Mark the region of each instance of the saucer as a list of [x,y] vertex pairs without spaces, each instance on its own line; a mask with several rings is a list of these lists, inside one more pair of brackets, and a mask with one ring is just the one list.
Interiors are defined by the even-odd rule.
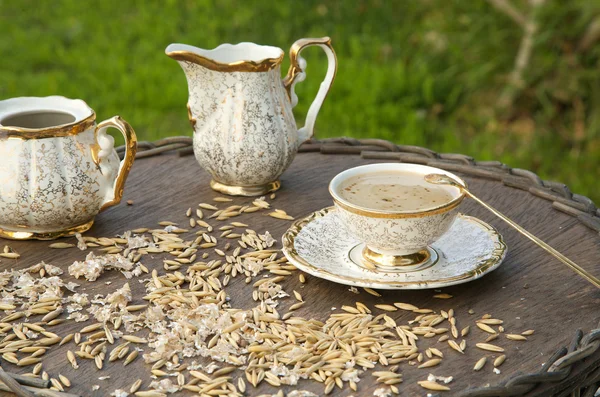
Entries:
[[294,223],[283,236],[283,251],[288,260],[299,269],[314,276],[347,285],[380,289],[417,289],[440,288],[475,280],[494,270],[502,263],[507,251],[507,247],[498,231],[488,224],[474,217],[459,214],[448,232],[428,248],[437,254],[436,260],[415,268],[391,272],[374,271],[371,265],[364,260],[361,253],[365,245],[349,233],[341,221],[335,207],[328,207]]

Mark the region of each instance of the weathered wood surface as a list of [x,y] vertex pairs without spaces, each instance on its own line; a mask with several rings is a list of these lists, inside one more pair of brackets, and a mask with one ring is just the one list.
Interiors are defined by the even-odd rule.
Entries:
[[[323,319],[336,307],[362,302],[372,308],[377,303],[409,302],[423,308],[455,310],[458,328],[471,325],[466,353],[462,356],[434,338],[425,342],[444,351],[445,358],[440,366],[429,369],[418,369],[405,363],[400,365],[405,381],[399,387],[403,396],[426,396],[427,392],[415,383],[430,374],[454,377],[449,395],[468,387],[496,384],[514,374],[535,372],[557,348],[568,345],[577,328],[587,331],[596,327],[600,316],[600,292],[556,260],[509,228],[471,200],[465,200],[460,211],[480,218],[497,227],[508,244],[509,252],[504,264],[491,274],[473,282],[444,289],[455,297],[448,300],[433,299],[434,291],[381,291],[382,297],[374,297],[361,290],[359,295],[350,292],[346,286],[308,276],[306,285],[301,285],[295,275],[283,282],[288,293],[295,289],[302,293],[308,303],[297,312],[301,316]],[[185,210],[202,202],[209,202],[217,195],[208,187],[209,177],[192,158],[163,155],[137,161],[132,169],[121,204],[99,215],[94,226],[86,235],[95,236],[112,236],[139,227],[155,228],[160,220],[186,223]],[[552,209],[551,204],[528,193],[489,180],[465,177],[472,191],[579,264],[595,274],[600,274],[600,237],[569,216]],[[298,218],[332,204],[326,187],[333,176],[346,168],[376,161],[366,161],[357,156],[307,153],[299,155],[281,180],[283,185],[272,205]],[[144,386],[149,385],[149,366],[140,358],[125,368],[120,362],[107,364],[103,370],[97,370],[92,361],[79,359],[80,368],[74,371],[66,359],[66,351],[75,347],[69,344],[49,350],[44,359],[44,368],[54,378],[60,373],[71,379],[73,386],[67,391],[85,396],[107,396],[117,388],[127,389],[138,378],[144,379]],[[535,334],[525,342],[508,341],[503,336],[494,342],[506,348],[507,359],[498,375],[493,373],[490,361],[480,373],[472,370],[475,362],[486,353],[473,346],[488,336],[473,325],[485,313],[504,320],[506,330],[515,333],[535,328]],[[87,253],[77,249],[57,250],[48,248],[49,242],[39,241],[19,242],[3,241],[22,254],[18,261],[1,259],[0,270],[30,266],[42,260],[66,270],[73,261],[83,259]],[[79,291],[90,295],[110,293],[127,281],[118,271],[105,272],[96,282],[76,281],[81,284]],[[242,215],[238,220],[249,223],[257,232],[267,230],[277,238],[284,233],[291,222],[271,218],[262,213]],[[234,307],[249,308],[255,304],[251,297],[252,288],[238,276],[226,288]],[[336,388],[332,395],[372,395],[377,386],[371,374],[363,374],[358,393]],[[80,330],[85,323],[68,322],[54,327],[52,331],[62,336]],[[306,389],[321,395],[324,386],[314,381],[301,381],[299,385],[283,390]],[[134,294],[134,304],[142,303],[143,285],[134,279],[130,281]],[[276,389],[263,382],[257,391],[248,385],[247,395],[275,393]],[[148,255],[143,262],[148,268],[162,270],[162,255],[150,260]],[[399,311],[389,314],[400,324],[414,318],[414,314]],[[279,310],[283,314],[294,299],[282,299]],[[7,371],[24,373],[28,369],[6,364]],[[549,391],[537,390],[530,395],[540,396],[549,395]],[[248,198],[235,198],[233,203],[247,203]],[[100,384],[100,390],[93,392],[91,387]],[[125,204],[127,200],[134,200],[132,207]],[[468,309],[474,309],[475,315],[468,315]],[[98,380],[102,376],[110,376],[109,380]],[[237,371],[234,376],[243,376],[243,371]],[[571,376],[581,373],[579,368]]]

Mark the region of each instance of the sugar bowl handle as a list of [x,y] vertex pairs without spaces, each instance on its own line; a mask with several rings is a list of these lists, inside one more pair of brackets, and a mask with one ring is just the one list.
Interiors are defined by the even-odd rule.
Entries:
[[289,95],[293,108],[298,102],[298,98],[294,91],[295,84],[304,80],[306,76],[306,60],[300,56],[300,52],[306,47],[314,45],[321,47],[326,53],[328,60],[328,68],[325,78],[321,84],[318,92],[309,109],[304,126],[298,130],[298,142],[302,143],[311,138],[314,133],[314,125],[319,111],[334,80],[337,68],[337,59],[334,51],[331,45],[331,40],[328,36],[321,38],[309,38],[301,39],[295,42],[290,49],[290,67],[286,76],[283,81],[285,87]]
[[137,137],[132,127],[124,120],[117,115],[98,124],[95,130],[95,136],[100,148],[98,152],[98,161],[102,169],[102,159],[107,157],[114,152],[114,139],[105,132],[110,128],[114,128],[119,130],[124,136],[126,149],[124,158],[120,163],[116,178],[113,187],[112,195],[110,195],[102,205],[100,212],[109,207],[116,205],[121,201],[123,195],[125,182],[133,164],[137,150]]

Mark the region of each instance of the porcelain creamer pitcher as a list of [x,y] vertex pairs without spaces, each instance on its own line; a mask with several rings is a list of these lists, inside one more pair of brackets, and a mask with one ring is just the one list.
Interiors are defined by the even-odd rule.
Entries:
[[[0,101],[0,237],[15,239],[51,239],[88,230],[92,225],[95,216],[99,211],[119,203],[123,194],[124,184],[134,159],[136,150],[136,136],[130,125],[117,116],[96,125],[94,112],[84,101],[70,99],[59,96],[45,97],[25,97],[9,99]],[[125,136],[126,151],[124,160],[120,161],[114,147],[114,139],[106,133],[108,128],[116,128]]]
[[[199,164],[212,175],[211,188],[224,194],[250,196],[262,194],[279,189],[279,178],[293,160],[300,144],[312,137],[316,117],[334,79],[337,66],[336,58],[329,37],[315,39],[302,39],[295,42],[290,51],[291,64],[285,79],[281,79],[280,67],[284,54],[281,48],[250,43],[222,44],[211,51],[183,44],[171,44],[166,49],[166,54],[179,62],[187,77],[189,93],[188,116],[194,130],[194,152]],[[309,109],[304,127],[298,129],[292,111],[298,100],[294,90],[295,84],[305,79],[306,61],[299,55],[303,49],[313,45],[321,47],[328,56],[328,70],[315,99]]]

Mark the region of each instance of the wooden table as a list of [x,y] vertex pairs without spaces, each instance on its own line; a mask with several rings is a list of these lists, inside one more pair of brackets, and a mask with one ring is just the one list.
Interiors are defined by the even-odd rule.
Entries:
[[[496,384],[518,373],[535,372],[559,347],[568,345],[578,328],[588,331],[597,327],[600,314],[600,292],[584,280],[470,200],[465,200],[461,211],[490,223],[502,233],[509,248],[505,261],[497,270],[479,280],[442,290],[455,297],[448,300],[433,299],[434,291],[381,291],[381,297],[375,297],[361,290],[358,295],[349,291],[349,287],[308,276],[306,285],[300,284],[297,276],[289,276],[283,283],[286,291],[298,290],[308,302],[297,313],[302,316],[323,319],[336,308],[359,301],[372,308],[374,304],[405,302],[439,311],[454,308],[460,329],[469,323],[472,327],[465,355],[461,355],[433,339],[431,344],[444,352],[445,358],[438,367],[423,370],[404,363],[399,370],[404,374],[404,382],[398,385],[402,396],[426,396],[428,392],[417,385],[416,381],[425,379],[429,373],[454,377],[449,395],[470,387]],[[185,212],[203,202],[210,202],[216,195],[208,186],[209,178],[192,156],[184,157],[166,154],[136,161],[128,180],[122,203],[98,216],[89,236],[113,236],[135,228],[157,227],[157,222],[167,220],[187,224]],[[550,202],[498,182],[459,173],[467,182],[473,192],[594,274],[600,274],[600,236],[573,217],[553,209]],[[327,188],[331,178],[344,169],[379,160],[365,160],[358,156],[301,153],[282,177],[282,187],[272,205],[298,218],[332,204]],[[71,343],[61,347],[53,347],[44,357],[44,368],[52,376],[65,375],[74,383],[69,392],[86,396],[106,396],[116,388],[128,388],[135,379],[142,378],[146,387],[149,382],[149,367],[139,358],[126,368],[120,363],[113,363],[98,371],[91,360],[80,360],[80,368],[74,371],[66,359],[66,350],[75,348]],[[487,336],[475,328],[475,320],[487,313],[504,320],[506,329],[516,333],[534,328],[535,334],[525,342],[514,342],[501,338],[496,342],[505,347],[508,358],[500,368],[501,373],[495,374],[490,363],[480,372],[473,372],[474,363],[485,354],[473,346]],[[4,241],[22,255],[18,261],[1,259],[1,270],[30,266],[43,261],[63,268],[67,280],[72,280],[65,270],[74,261],[83,259],[87,253],[76,249],[48,249],[49,242],[39,241],[14,242]],[[110,293],[127,281],[118,271],[105,272],[95,283],[79,279],[80,291],[93,295]],[[291,223],[262,215],[256,216],[249,214],[235,219],[251,224],[256,231],[267,230],[278,239]],[[256,305],[251,298],[252,288],[239,276],[226,287],[233,306],[246,309]],[[372,376],[364,373],[357,392],[335,388],[332,395],[370,395],[379,387]],[[600,360],[600,351],[575,366],[565,384],[583,374]],[[77,331],[87,324],[68,321],[51,329],[61,336]],[[320,394],[324,386],[313,381],[301,381],[297,387],[284,387],[285,391],[304,389]],[[133,304],[142,303],[143,285],[133,278],[130,282],[134,295]],[[528,396],[550,396],[557,385],[544,385],[533,390]],[[257,390],[249,386],[247,395],[277,392],[264,381]],[[399,311],[388,314],[401,324],[414,317],[412,313]],[[161,255],[152,260],[144,259],[147,268],[163,271]],[[293,298],[281,299],[281,312],[294,302]],[[23,372],[27,370],[4,363],[6,371]],[[249,198],[234,198],[233,203],[248,203]],[[94,384],[100,385],[100,391],[91,391]],[[234,377],[243,376],[243,371],[236,371]],[[101,376],[110,376],[109,380],[97,380]]]

